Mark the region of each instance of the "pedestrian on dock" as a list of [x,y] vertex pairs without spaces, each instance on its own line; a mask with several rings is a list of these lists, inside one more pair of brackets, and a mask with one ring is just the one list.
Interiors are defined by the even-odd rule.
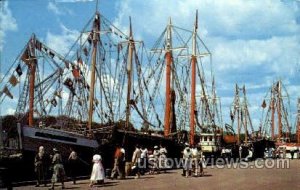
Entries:
[[148,168],[148,149],[144,146],[142,146],[141,149],[141,160],[142,166],[141,171],[142,175],[145,174]]
[[188,143],[186,143],[185,146],[185,148],[183,152],[183,173],[182,175],[186,177],[188,177],[190,175],[191,169],[191,163],[192,153]]
[[121,152],[121,156],[119,166],[120,172],[121,174],[120,179],[125,179],[125,167],[126,163],[125,150],[122,146],[120,150]]
[[53,168],[53,172],[52,179],[51,178],[52,185],[50,189],[54,190],[54,186],[56,182],[60,181],[62,185],[62,189],[64,189],[64,186],[65,172],[63,164],[61,155],[57,148],[56,150],[56,148],[53,149],[54,155],[52,159]]
[[240,163],[242,159],[242,154],[243,148],[241,144],[239,147],[239,159]]
[[165,173],[166,172],[167,164],[167,149],[162,145],[160,145],[159,154],[159,167],[162,172],[162,169]]
[[140,177],[140,173],[141,157],[141,151],[139,145],[136,145],[135,151],[134,152],[132,158],[133,169],[136,170],[136,175],[135,179],[139,179]]
[[46,174],[46,170],[47,172],[46,165],[46,158],[43,146],[40,146],[38,152],[35,157],[34,163],[36,176],[37,178],[37,182],[36,187],[38,187],[43,183],[45,187],[46,185],[46,178],[45,180]]
[[159,160],[160,152],[158,148],[158,146],[154,146],[153,157],[153,166],[152,170],[153,169],[152,171],[153,175],[156,170],[157,174],[161,173],[160,172],[159,167]]
[[116,178],[116,174],[118,177],[119,178],[123,177],[123,176],[120,170],[120,166],[123,159],[123,153],[121,152],[121,148],[117,143],[116,148],[114,155],[114,166],[112,170],[111,177],[112,180]]
[[73,183],[74,184],[76,184],[76,170],[78,166],[78,157],[76,151],[74,151],[74,150],[71,146],[70,150],[71,152],[68,159],[70,168],[70,172]]
[[102,164],[102,159],[101,155],[97,154],[96,153],[93,157],[92,162],[94,163],[93,166],[91,175],[90,180],[90,187],[94,187],[92,186],[96,183],[104,183],[104,179],[105,175],[104,168]]

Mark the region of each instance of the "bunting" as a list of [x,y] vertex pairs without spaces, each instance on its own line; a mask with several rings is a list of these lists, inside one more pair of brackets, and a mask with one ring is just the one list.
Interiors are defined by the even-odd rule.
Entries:
[[92,42],[92,32],[90,32],[90,33],[87,40],[88,40],[88,43],[91,44]]
[[93,100],[95,101],[95,105],[98,106],[99,103],[97,99]]
[[29,53],[28,46],[22,55],[21,58],[21,59],[24,63],[29,64]]
[[18,79],[13,75],[12,75],[9,80],[10,84],[14,87],[18,84],[16,83],[19,83]]
[[78,105],[81,106],[82,106],[82,102],[79,98],[78,100]]
[[72,72],[73,75],[75,79],[78,79],[80,76],[80,71],[78,67],[73,67]]
[[230,111],[230,117],[233,122],[234,119],[234,115],[232,111]]
[[61,94],[61,90],[56,90],[58,91],[55,91],[54,95],[61,99],[62,98]]
[[53,59],[55,55],[51,50],[49,53],[49,56]]
[[57,106],[57,102],[55,98],[54,97],[51,101],[51,103],[55,108]]
[[82,58],[79,56],[77,59],[77,63],[81,65],[83,64]]
[[64,85],[65,85],[70,88],[72,87],[73,89],[73,81],[69,78],[67,78],[64,83]]
[[23,74],[22,69],[19,63],[17,67],[15,70],[17,73],[19,77]]
[[64,62],[65,64],[65,66],[68,70],[69,68],[70,63],[69,62],[65,60]]
[[85,56],[88,56],[88,51],[86,47],[84,47],[83,51]]
[[5,86],[2,92],[12,99],[13,99],[13,96],[7,87],[8,86]]
[[84,87],[88,90],[90,89],[90,87],[88,83],[85,83]]
[[266,106],[266,101],[264,99],[263,102],[261,106],[262,108],[266,108],[267,104]]
[[37,40],[36,39],[35,45],[36,49],[40,50],[41,52],[42,47],[42,43]]
[[73,81],[69,78],[67,78],[64,83],[64,85],[66,85],[70,90],[73,94],[74,95],[76,95],[75,90],[73,86]]

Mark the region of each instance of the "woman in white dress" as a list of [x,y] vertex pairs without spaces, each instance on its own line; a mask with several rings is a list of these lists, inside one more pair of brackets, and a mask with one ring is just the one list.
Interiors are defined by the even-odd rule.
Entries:
[[93,163],[93,167],[90,180],[91,182],[90,181],[90,186],[92,186],[96,183],[98,182],[102,182],[103,184],[104,180],[105,174],[103,166],[101,160],[102,162],[102,159],[100,155],[99,154],[95,154],[93,157],[93,160],[92,160],[94,164]]

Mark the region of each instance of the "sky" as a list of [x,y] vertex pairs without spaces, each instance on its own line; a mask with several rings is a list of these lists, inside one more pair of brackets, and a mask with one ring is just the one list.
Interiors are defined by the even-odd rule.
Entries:
[[[166,26],[170,16],[174,25],[191,30],[193,26],[196,8],[199,13],[199,35],[212,53],[213,69],[216,79],[217,94],[221,98],[223,121],[230,123],[229,110],[233,100],[235,84],[246,86],[250,112],[255,128],[259,125],[262,113],[261,104],[273,82],[281,79],[286,88],[290,98],[290,123],[294,124],[297,110],[296,100],[300,95],[300,83],[299,79],[300,63],[300,1],[296,0],[177,0],[149,0],[145,1],[135,0],[100,0],[98,7],[101,13],[125,33],[128,31],[128,17],[131,16],[134,30],[135,39],[144,41],[147,47],[152,47],[154,43]],[[30,37],[34,33],[46,44],[59,52],[66,53],[89,18],[94,14],[96,1],[91,0],[8,0],[1,1],[0,22],[0,48],[2,52],[1,57],[2,64],[0,73],[5,71],[18,55]],[[2,114],[11,113],[16,109],[13,103],[2,109]]]

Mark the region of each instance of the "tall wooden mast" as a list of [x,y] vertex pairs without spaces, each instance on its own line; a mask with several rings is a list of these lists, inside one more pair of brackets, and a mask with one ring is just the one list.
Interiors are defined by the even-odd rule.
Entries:
[[165,56],[166,66],[166,95],[165,93],[166,99],[165,113],[164,124],[164,136],[166,137],[169,135],[170,131],[170,127],[171,121],[170,123],[171,113],[171,72],[172,62],[173,62],[171,49],[172,47],[172,38],[171,29],[172,25],[171,18],[170,18],[168,27],[167,28],[167,37],[166,42],[167,44]]
[[275,135],[275,103],[274,92],[275,94],[274,90],[274,87],[272,87],[271,92],[271,137],[274,141]]
[[132,84],[132,66],[133,68],[132,62],[134,47],[134,43],[132,31],[131,18],[129,18],[130,22],[130,33],[128,46],[128,50],[127,67],[127,75],[128,79],[127,90],[127,94],[126,111],[126,129],[127,129],[129,125],[130,113],[130,101]]
[[278,123],[278,139],[279,141],[282,136],[282,124],[281,117],[282,117],[281,108],[282,99],[281,95],[282,97],[281,92],[281,81],[278,81],[277,85],[278,97],[277,101],[278,107],[277,105]]
[[35,35],[33,35],[30,41],[28,48],[29,51],[27,52],[30,54],[29,59],[29,64],[28,66],[30,71],[29,80],[29,115],[28,122],[29,126],[33,127],[34,109],[34,92],[35,80],[36,68],[37,60],[35,56]]
[[248,113],[246,105],[247,105],[246,99],[245,95],[246,97],[246,93],[245,84],[243,87],[244,101],[243,106],[244,104],[243,108],[242,113],[244,113],[243,118],[244,116],[244,121],[245,137],[245,142],[247,145],[248,141],[248,137],[247,122]]
[[193,145],[194,145],[195,127],[195,119],[196,101],[195,97],[196,91],[196,63],[197,65],[196,44],[197,33],[198,23],[198,10],[196,13],[196,17],[192,39],[192,47],[191,66],[191,91],[190,110],[190,144]]
[[295,127],[297,127],[296,131],[297,129],[296,135],[297,133],[297,143],[300,143],[300,98],[298,98],[298,102],[297,109],[298,107],[297,114],[297,126]]
[[92,134],[92,123],[93,119],[94,101],[94,92],[95,80],[96,62],[97,48],[98,42],[100,39],[100,34],[99,36],[100,28],[100,14],[97,12],[96,11],[95,18],[93,23],[93,27],[92,36],[93,46],[91,64],[91,81],[89,95],[89,103],[88,122],[88,126],[89,134]]

